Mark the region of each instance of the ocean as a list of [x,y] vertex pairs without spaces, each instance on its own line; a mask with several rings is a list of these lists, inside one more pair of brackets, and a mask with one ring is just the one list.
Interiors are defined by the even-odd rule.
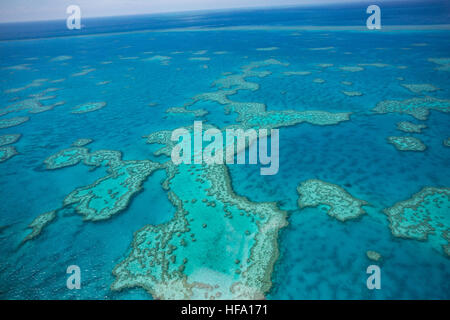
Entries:
[[[19,140],[0,146],[0,192],[0,299],[153,299],[157,290],[170,292],[178,287],[173,279],[217,285],[222,291],[214,297],[228,297],[228,283],[249,281],[257,265],[263,266],[255,251],[268,249],[273,260],[264,262],[264,279],[257,278],[254,290],[269,299],[449,299],[450,161],[450,55],[449,3],[445,1],[381,4],[382,30],[367,30],[365,4],[212,11],[82,19],[82,30],[68,30],[64,21],[4,24],[0,28],[0,142],[20,133]],[[155,153],[163,143],[149,144],[146,137],[150,134],[192,125],[195,119],[219,128],[241,123],[234,107],[227,113],[225,107],[240,102],[264,104],[268,112],[289,111],[300,118],[307,110],[349,115],[347,120],[325,125],[310,120],[279,124],[279,172],[272,176],[260,175],[260,165],[226,165],[228,173],[216,173],[230,181],[231,188],[209,195],[190,177],[194,172],[180,169],[169,189],[161,187],[168,174],[162,165],[170,158]],[[147,161],[162,166],[146,176],[116,212],[106,218],[90,219],[87,213],[90,200],[66,201],[73,192],[90,185],[87,193],[100,202],[89,210],[100,211],[127,190],[127,183],[116,181],[114,175],[133,161]],[[287,224],[275,230],[273,241],[255,249],[263,229],[249,229],[249,240],[225,215],[228,206],[237,225],[256,223],[249,214],[272,201],[278,210],[265,210],[259,226],[283,211]],[[156,232],[171,239],[185,235],[180,231],[169,231],[182,207],[190,217],[195,241],[184,247],[177,242],[176,259],[162,263],[158,254],[166,250]],[[92,165],[82,157],[69,166],[69,154],[58,158],[63,167],[52,169],[44,161],[62,150],[74,147],[94,151],[120,151],[123,159],[116,167],[108,160]],[[299,185],[311,179],[327,182],[340,195],[316,205],[299,206]],[[330,207],[348,208],[347,199],[365,200],[364,214],[342,222],[330,214]],[[381,290],[369,290],[366,285],[368,265],[379,265],[381,272]],[[222,91],[216,81],[231,82],[226,104],[214,98],[191,100],[201,94]],[[37,216],[57,211],[32,240],[23,241],[30,233],[29,226]],[[70,264],[81,268],[81,290],[69,290],[66,286]],[[222,270],[225,262],[212,254],[223,242],[220,252],[237,263]],[[395,217],[393,207],[409,199],[418,200]],[[123,262],[142,252],[155,259],[132,261],[125,266]],[[413,137],[414,146],[403,140],[398,144],[390,143],[389,137]],[[93,139],[87,146],[72,146],[79,139]],[[194,226],[198,218],[212,221],[202,228]],[[367,256],[370,250],[383,256],[377,262]],[[175,205],[170,192],[174,192],[185,205]],[[154,263],[164,265],[159,272],[147,266]],[[417,194],[428,187],[434,188],[425,197]],[[149,225],[148,239],[137,241]],[[184,112],[170,112],[169,108],[185,106]],[[185,257],[185,270],[174,270]],[[229,75],[242,75],[249,73],[235,82]],[[398,130],[404,121],[411,131]],[[112,175],[104,187],[98,181]],[[188,111],[199,109],[207,111],[198,115]],[[251,89],[244,87],[249,82],[257,85]],[[269,113],[260,115],[270,123]],[[139,249],[148,240],[148,247]]]

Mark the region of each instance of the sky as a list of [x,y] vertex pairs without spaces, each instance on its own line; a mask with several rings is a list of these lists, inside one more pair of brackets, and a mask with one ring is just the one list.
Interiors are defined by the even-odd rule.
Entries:
[[154,13],[169,12],[176,12],[192,10],[209,10],[231,8],[256,7],[298,5],[305,5],[331,3],[343,3],[370,2],[375,4],[389,1],[387,0],[276,0],[0,0],[0,23],[20,21],[29,21],[58,20],[67,18],[66,9],[69,5],[78,5],[81,9],[82,17],[96,17]]

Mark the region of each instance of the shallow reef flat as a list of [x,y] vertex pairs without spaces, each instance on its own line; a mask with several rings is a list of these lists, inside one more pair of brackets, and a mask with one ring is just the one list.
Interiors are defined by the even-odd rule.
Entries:
[[368,258],[369,259],[376,262],[380,262],[382,259],[382,255],[376,251],[370,250],[369,249],[366,253],[366,254]]
[[341,92],[347,96],[352,97],[363,96],[363,93],[362,93],[358,91],[343,91]]
[[414,117],[419,120],[427,120],[429,114],[429,110],[434,110],[446,113],[450,112],[450,100],[444,99],[439,99],[431,97],[419,97],[410,99],[402,100],[386,100],[379,102],[376,106],[372,111],[376,113],[382,114],[387,113],[393,113],[408,114]]
[[15,93],[20,92],[29,88],[35,87],[39,87],[49,80],[50,79],[41,78],[40,79],[36,79],[32,81],[28,84],[22,87],[14,88],[9,89],[5,90],[5,93]]
[[364,70],[364,68],[359,66],[346,66],[342,67],[339,67],[340,70],[347,72],[359,72]]
[[53,99],[57,96],[48,96],[44,94],[50,91],[46,91],[45,93],[40,93],[34,96],[33,98],[27,99],[17,102],[2,109],[0,109],[0,115],[4,115],[15,112],[26,111],[31,114],[35,114],[40,113],[51,110],[56,107],[64,104],[63,101],[56,102],[50,105],[43,105],[40,101],[49,99]]
[[0,163],[5,161],[9,159],[18,154],[14,146],[2,146],[4,147],[0,147]]
[[77,139],[72,145],[74,147],[82,147],[93,142],[93,139],[85,138],[79,138],[81,139]]
[[387,138],[387,139],[390,144],[394,145],[397,150],[402,151],[424,151],[426,148],[422,141],[417,138],[408,136],[391,136]]
[[[84,221],[96,221],[108,219],[127,208],[131,200],[137,193],[141,191],[143,182],[155,171],[162,168],[160,164],[149,160],[121,160],[121,152],[112,150],[100,150],[89,153],[89,149],[82,147],[70,147],[48,157],[44,162],[47,169],[50,170],[59,169],[75,165],[81,162],[87,166],[98,167],[103,166],[107,168],[107,175],[97,180],[90,185],[77,188],[65,197],[63,201],[63,206],[59,209],[70,207],[83,217]],[[47,224],[40,228],[40,233]],[[38,217],[36,221],[43,220]],[[44,213],[44,218],[48,214]]]
[[448,138],[443,141],[444,146],[450,147],[450,137]]
[[121,160],[121,152],[110,150],[101,150],[89,153],[88,149],[80,147],[73,147],[62,151],[46,159],[45,162],[47,169],[55,169],[77,164],[81,161],[88,166],[106,166],[108,175],[99,179],[92,184],[87,186],[78,188],[65,197],[63,204],[64,206],[75,205],[74,209],[87,220],[97,221],[107,219],[126,208],[133,195],[140,191],[144,180],[156,170],[161,168],[159,164],[148,160]]
[[27,241],[31,240],[35,238],[41,234],[42,230],[56,218],[56,211],[51,211],[40,215],[33,220],[29,225],[28,228],[30,228],[31,232],[23,239],[23,243]]
[[[299,124],[305,122],[317,125],[333,125],[350,119],[351,112],[332,113],[318,110],[308,111],[282,110],[284,111],[267,111],[265,104],[254,102],[236,102],[228,98],[234,95],[240,90],[244,90],[255,91],[259,89],[259,84],[247,81],[248,77],[264,78],[272,73],[266,70],[259,71],[254,69],[271,66],[278,66],[287,67],[289,64],[273,59],[268,59],[261,61],[253,62],[248,65],[241,67],[242,72],[239,74],[227,74],[222,78],[217,80],[212,84],[219,89],[214,92],[201,93],[192,98],[190,102],[186,103],[185,107],[194,105],[200,101],[208,101],[215,102],[224,106],[225,113],[229,113],[234,112],[238,114],[236,120],[241,128],[247,129],[252,128],[262,128],[271,129]],[[229,128],[233,128],[237,125],[230,125]]]
[[366,201],[355,198],[340,186],[315,179],[311,179],[303,182],[298,186],[297,191],[299,194],[298,204],[300,208],[324,206],[323,207],[329,216],[333,217],[342,222],[357,218],[365,213],[365,210],[361,206],[369,205]]
[[12,127],[20,125],[29,120],[29,117],[16,117],[12,118],[0,119],[0,129]]
[[309,71],[286,71],[288,72],[283,72],[284,75],[289,76],[299,75],[302,76],[309,75],[312,73]]
[[112,285],[113,291],[133,287],[142,287],[152,294],[154,298],[167,299],[262,299],[271,286],[271,276],[274,264],[278,256],[278,230],[286,225],[286,213],[278,209],[275,203],[256,203],[235,194],[232,189],[226,165],[181,165],[175,168],[172,163],[167,162],[167,179],[163,184],[168,191],[169,199],[176,208],[176,213],[173,219],[164,225],[147,226],[135,233],[130,255],[113,270],[116,280]]
[[20,139],[21,135],[22,134],[8,134],[0,136],[0,147],[5,145],[12,144],[16,142]]
[[431,84],[402,84],[402,86],[414,93],[419,94],[428,92],[432,92],[440,90],[440,89],[436,87]]
[[402,122],[397,123],[397,129],[404,132],[411,133],[421,133],[421,131],[427,127],[426,125],[422,124],[417,124],[406,121],[402,121]]
[[187,108],[183,107],[173,107],[166,109],[166,111],[164,112],[171,114],[190,114],[196,117],[202,117],[209,113],[207,112],[209,111],[202,109],[188,110]]
[[450,209],[450,188],[445,188],[425,187],[419,192],[415,194],[409,199],[398,203],[391,207],[384,210],[384,212],[388,217],[390,224],[390,228],[393,235],[400,238],[420,240],[423,241],[429,241],[433,247],[437,249],[441,248],[446,255],[450,257],[450,215],[448,214]]
[[450,58],[429,58],[428,61],[434,63],[438,65],[439,66],[435,69],[437,70],[442,71],[450,71]]
[[106,102],[89,102],[91,103],[87,103],[79,105],[75,107],[71,110],[71,113],[76,114],[81,114],[95,111],[101,109],[106,106]]

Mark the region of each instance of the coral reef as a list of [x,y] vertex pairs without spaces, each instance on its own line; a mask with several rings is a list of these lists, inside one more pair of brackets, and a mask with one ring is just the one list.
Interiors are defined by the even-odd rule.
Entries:
[[414,117],[419,120],[427,120],[429,114],[429,110],[434,110],[446,113],[450,112],[450,100],[443,100],[430,97],[421,97],[419,98],[415,98],[404,100],[387,100],[379,102],[376,106],[372,111],[376,113],[382,114],[387,113],[393,113],[408,114]]
[[404,132],[411,133],[421,133],[421,131],[427,127],[426,125],[422,124],[417,124],[405,121],[404,121],[397,123],[397,129]]
[[0,147],[6,145],[11,144],[16,142],[20,139],[21,135],[22,134],[8,134],[0,136]]
[[356,199],[345,190],[339,186],[316,179],[312,179],[303,182],[298,186],[297,190],[299,194],[298,204],[300,208],[310,207],[325,206],[328,215],[335,218],[340,221],[344,221],[357,218],[366,212],[361,207],[368,204],[367,201]]
[[445,188],[425,187],[419,192],[413,195],[410,199],[399,202],[393,206],[384,210],[384,212],[388,217],[392,234],[397,237],[425,241],[429,241],[434,248],[441,248],[446,255],[450,257],[450,217],[448,213],[450,212],[450,188]]
[[198,117],[202,117],[207,114],[208,114],[208,111],[201,109],[189,110],[184,107],[170,107],[172,108],[168,108],[165,112],[167,113],[174,114],[191,114],[194,116]]
[[392,136],[387,138],[387,139],[389,143],[394,145],[397,150],[402,151],[423,151],[427,148],[426,147],[419,139],[413,137],[405,136]]
[[100,150],[89,153],[89,149],[82,147],[70,147],[48,157],[44,162],[47,169],[52,170],[75,165],[81,162],[88,166],[96,167],[105,166],[107,169],[107,175],[98,179],[90,185],[82,187],[76,189],[66,196],[63,202],[63,208],[71,206],[78,214],[82,215],[85,221],[96,221],[108,219],[125,209],[136,194],[141,191],[143,182],[155,171],[163,168],[161,164],[147,160],[121,160],[121,152],[112,150]]
[[345,66],[343,67],[339,67],[340,70],[348,72],[359,72],[364,70],[364,68],[363,67],[353,66]]
[[101,109],[106,106],[106,102],[89,102],[91,103],[87,103],[80,105],[77,106],[72,109],[71,113],[75,114],[79,114],[91,112]]
[[18,154],[14,146],[5,146],[4,147],[0,147],[0,163],[5,161]]
[[430,84],[400,84],[404,87],[414,93],[418,94],[426,92],[433,92],[439,90],[441,90],[440,89]]
[[71,145],[74,147],[82,147],[93,142],[93,140],[88,138],[82,138],[77,140]]
[[429,58],[428,61],[434,63],[438,65],[438,67],[434,69],[441,71],[450,71],[450,58]]
[[25,242],[33,239],[40,235],[43,229],[49,224],[56,218],[56,211],[51,211],[40,215],[33,220],[28,227],[32,229],[31,233],[30,233],[24,238],[22,242]]
[[444,146],[450,147],[450,137],[448,138],[443,141]]
[[21,124],[29,120],[29,117],[16,117],[12,118],[0,119],[0,129],[7,128],[20,125]]
[[377,252],[372,250],[368,250],[366,253],[366,254],[368,258],[369,259],[376,262],[380,262],[382,259],[382,258],[381,254]]
[[[169,175],[164,183],[169,191],[169,199],[177,209],[174,218],[166,224],[157,226],[147,226],[135,233],[131,252],[127,258],[116,266],[113,272],[117,279],[112,285],[113,291],[133,287],[142,287],[158,299],[261,299],[270,288],[273,265],[278,256],[278,230],[286,225],[285,212],[279,210],[274,203],[255,203],[236,195],[232,190],[229,175],[225,165],[195,166],[181,165],[175,168],[168,169]],[[167,167],[173,167],[173,163],[167,162]],[[204,201],[193,201],[200,197]],[[217,246],[225,250],[216,250]]]
[[353,97],[357,96],[361,96],[364,94],[358,91],[342,91],[342,93],[348,96]]

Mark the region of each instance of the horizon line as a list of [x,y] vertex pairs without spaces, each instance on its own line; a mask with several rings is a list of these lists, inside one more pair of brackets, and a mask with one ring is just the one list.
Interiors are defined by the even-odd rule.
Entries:
[[[125,17],[144,16],[156,15],[173,14],[182,14],[196,12],[218,12],[223,11],[243,10],[265,9],[286,8],[317,7],[341,5],[356,5],[370,2],[371,0],[360,0],[357,2],[347,2],[344,0],[334,1],[330,0],[330,2],[316,3],[306,3],[286,5],[267,5],[261,6],[261,5],[237,7],[229,7],[209,9],[173,10],[132,14],[115,15],[93,16],[87,16],[82,19],[90,19],[113,18]],[[5,21],[5,22],[0,21],[0,25],[4,24],[25,23],[48,22],[66,21],[65,17],[60,19],[48,19],[26,20]],[[390,3],[401,3],[406,0],[383,0]],[[411,2],[427,2],[424,0],[411,0]],[[427,0],[431,2],[437,2],[440,0]]]

